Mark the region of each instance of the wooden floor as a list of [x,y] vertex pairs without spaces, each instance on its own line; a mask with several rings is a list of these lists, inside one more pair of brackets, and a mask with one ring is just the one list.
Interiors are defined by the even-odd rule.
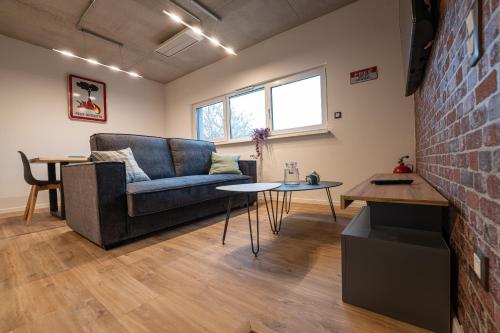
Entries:
[[251,254],[246,216],[242,210],[232,214],[225,246],[221,245],[224,215],[219,216],[177,228],[106,252],[82,238],[44,212],[36,214],[31,227],[22,227],[21,217],[0,217],[0,332],[79,332],[250,332],[383,332],[427,332],[413,326],[343,303],[341,297],[340,233],[349,219],[341,218],[338,224],[332,223],[327,207],[296,204],[284,222],[282,232],[278,237],[271,234],[264,210],[261,210],[261,252],[257,259]]

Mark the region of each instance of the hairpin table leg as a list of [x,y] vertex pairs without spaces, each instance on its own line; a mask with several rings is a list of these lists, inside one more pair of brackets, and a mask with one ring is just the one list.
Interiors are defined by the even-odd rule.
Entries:
[[271,231],[272,229],[273,234],[276,234],[276,222],[274,219],[274,205],[272,199],[272,194],[270,190],[269,192],[271,208],[271,212],[270,214],[267,198],[266,191],[263,192],[265,204],[266,205],[266,209],[270,225]]
[[[230,216],[232,202],[232,198],[230,195],[229,199],[228,206],[225,223],[224,228],[222,243],[224,246],[227,230],[228,225]],[[248,206],[248,202],[247,200],[247,204]]]
[[259,240],[259,220],[258,203],[258,199],[256,202],[256,246],[254,246],[253,236],[251,220],[250,211],[249,200],[250,202],[250,194],[247,194],[247,210],[249,227],[251,242],[252,253],[257,257],[259,250],[259,245],[260,247]]
[[330,206],[330,207],[334,221],[336,222],[336,220],[337,220],[335,211],[334,207],[331,193],[329,188],[326,188],[326,190]]

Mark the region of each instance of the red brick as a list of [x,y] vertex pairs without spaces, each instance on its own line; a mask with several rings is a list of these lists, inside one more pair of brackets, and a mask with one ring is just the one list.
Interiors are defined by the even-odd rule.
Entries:
[[483,139],[481,131],[481,129],[479,129],[474,132],[467,134],[466,139],[465,148],[468,150],[480,148],[482,145]]
[[495,39],[498,37],[499,33],[499,26],[498,22],[500,22],[500,17],[499,19],[498,14],[495,14],[486,24],[486,26],[483,30],[483,42],[484,44],[482,48],[487,49],[491,43],[495,42]]
[[479,209],[479,197],[475,191],[472,191],[468,190],[466,196],[466,202],[469,207],[470,208],[475,210]]
[[450,112],[449,112],[446,118],[446,125],[449,125],[453,123],[456,119],[456,111],[454,110]]
[[471,225],[471,226],[479,236],[482,236],[483,235],[484,227],[484,222],[483,220],[476,212],[472,211],[471,212],[469,215],[469,221]]
[[498,149],[493,152],[492,165],[492,167],[493,171],[500,172],[500,149]]
[[482,174],[480,173],[475,173],[474,176],[473,186],[476,191],[480,193],[486,193],[486,183],[484,178]]
[[462,168],[467,168],[468,166],[467,158],[467,154],[465,153],[461,153],[456,155],[456,166]]
[[479,169],[482,171],[487,172],[491,171],[492,167],[492,163],[491,152],[487,151],[481,151],[478,153],[479,165]]
[[478,153],[477,151],[473,151],[468,154],[469,158],[469,168],[473,169],[473,170],[477,171],[479,166]]
[[488,120],[491,121],[500,118],[500,92],[491,97],[488,103],[488,109],[487,107],[488,113]]
[[484,144],[487,146],[496,146],[500,145],[500,123],[493,123],[483,129],[483,136]]
[[497,223],[499,223],[500,217],[500,206],[499,204],[495,202],[485,198],[481,198],[480,201],[480,205],[481,213],[486,217]]
[[498,236],[497,225],[492,224],[488,222],[485,226],[484,231],[485,239],[488,244],[494,249],[498,248]]
[[496,92],[497,88],[497,74],[496,70],[494,70],[489,73],[489,75],[476,87],[475,91],[476,97],[476,103],[478,104],[488,97],[492,94]]
[[470,114],[470,125],[471,129],[475,129],[480,127],[481,126],[486,123],[487,117],[486,106],[483,105],[482,107],[475,110]]
[[500,199],[500,179],[498,175],[489,175],[487,179],[487,190],[488,194],[491,198]]

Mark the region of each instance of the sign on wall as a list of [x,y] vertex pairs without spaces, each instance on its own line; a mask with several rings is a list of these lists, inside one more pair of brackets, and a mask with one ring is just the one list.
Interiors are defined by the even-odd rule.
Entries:
[[70,104],[69,109],[69,113],[70,119],[102,122],[106,122],[107,118],[106,101],[106,84],[102,82],[74,75],[69,75],[69,100]]
[[353,84],[364,82],[377,79],[378,77],[378,72],[377,65],[373,67],[367,68],[355,71],[350,73],[350,83]]

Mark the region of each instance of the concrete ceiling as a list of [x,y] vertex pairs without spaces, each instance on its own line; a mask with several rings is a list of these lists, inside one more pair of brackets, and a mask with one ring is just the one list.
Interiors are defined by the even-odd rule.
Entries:
[[[208,40],[204,40],[172,57],[166,57],[155,53],[155,49],[163,42],[184,28],[162,13],[163,8],[181,14],[183,13],[169,0],[96,0],[80,21],[80,26],[122,43],[122,47],[81,31],[77,27],[78,22],[92,1],[84,0],[1,0],[0,13],[0,34],[21,40],[50,49],[54,48],[68,50],[83,57],[94,58],[105,64],[115,64],[126,70],[136,71],[146,78],[162,83],[166,83],[212,63],[228,55],[220,48],[212,46]],[[200,19],[202,29],[209,34],[217,36],[224,45],[230,46],[237,52],[277,34],[351,3],[356,0],[197,0],[204,6],[220,17],[221,21],[216,21],[193,4],[191,0],[176,0],[175,2]],[[183,16],[188,22],[189,16]]]

